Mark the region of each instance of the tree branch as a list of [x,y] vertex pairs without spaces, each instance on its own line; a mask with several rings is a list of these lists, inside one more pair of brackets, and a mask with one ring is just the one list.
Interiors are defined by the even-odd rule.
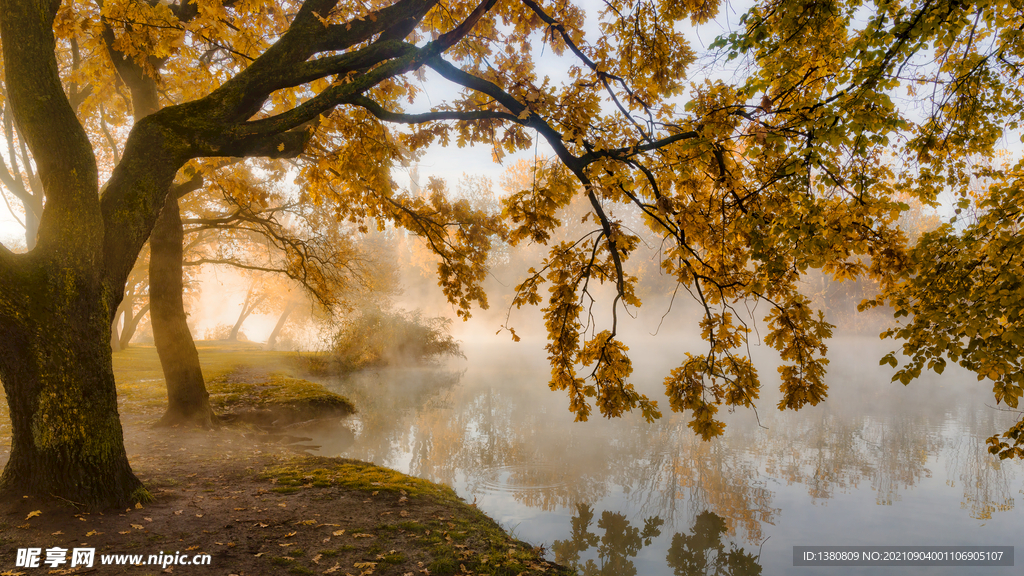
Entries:
[[0,0],[0,25],[7,91],[17,125],[33,154],[49,205],[40,223],[39,246],[47,251],[59,251],[74,259],[94,259],[102,241],[102,229],[98,208],[98,173],[90,142],[67,99],[59,74],[55,52],[56,46],[52,25],[60,2],[56,0]]
[[518,118],[509,113],[497,111],[437,111],[415,114],[398,113],[386,110],[378,103],[364,96],[358,95],[350,98],[346,102],[363,107],[379,120],[395,123],[416,124],[437,121],[455,120],[460,121],[471,121],[493,119],[504,120],[514,122],[519,122]]

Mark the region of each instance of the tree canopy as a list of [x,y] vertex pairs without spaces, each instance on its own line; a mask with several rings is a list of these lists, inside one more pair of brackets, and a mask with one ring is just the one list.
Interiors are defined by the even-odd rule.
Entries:
[[[585,229],[576,239],[549,243],[546,257],[520,282],[513,305],[542,305],[553,389],[565,391],[578,419],[639,409],[649,420],[661,415],[657,402],[634,391],[627,344],[620,339],[618,318],[641,304],[632,262],[642,236],[614,214],[631,211],[661,243],[661,269],[701,304],[704,351],[680,351],[680,365],[664,380],[670,408],[692,414],[691,427],[705,439],[721,433],[720,406],[754,406],[761,380],[745,350],[757,322],[764,342],[782,355],[780,408],[798,408],[824,399],[827,343],[833,327],[801,291],[800,277],[812,268],[839,280],[868,275],[911,324],[890,334],[905,339],[912,361],[897,377],[906,380],[946,356],[996,382],[996,398],[1015,407],[1020,394],[1016,268],[1018,168],[980,173],[973,159],[990,157],[1021,115],[1022,14],[1009,2],[763,0],[746,12],[736,31],[713,42],[710,57],[736,68],[728,81],[706,73],[684,31],[716,17],[720,3],[614,0],[593,7],[562,0],[247,1],[1,0],[5,115],[17,127],[23,166],[33,165],[20,188],[42,190],[35,245],[24,255],[0,247],[0,308],[0,373],[13,411],[15,446],[1,484],[8,488],[30,484],[32,463],[99,471],[121,461],[123,501],[135,485],[120,445],[109,365],[110,326],[130,271],[168,198],[230,157],[291,158],[308,199],[363,229],[393,223],[422,236],[439,257],[438,284],[462,317],[488,302],[482,286],[492,241],[548,243],[560,223],[557,211],[581,196],[590,207]],[[416,196],[396,185],[391,170],[430,145],[488,145],[498,159],[543,141],[559,163],[538,163],[532,183],[507,196],[500,217],[445,195],[445,182],[433,180]],[[908,196],[933,205],[944,192],[963,197],[980,176],[990,179],[976,224],[956,219],[909,250],[899,220]],[[457,92],[420,106],[425,70]],[[96,487],[69,492],[46,479],[37,489],[105,502]],[[77,371],[83,357],[105,356],[89,378]],[[928,277],[959,283],[962,289],[942,291]],[[96,418],[105,421],[110,437],[95,441]],[[598,322],[591,309],[606,305],[611,322]],[[953,305],[970,317],[935,315]],[[948,322],[961,326],[963,339],[949,335]],[[83,401],[90,409],[69,413],[68,406]],[[76,342],[99,338],[99,349],[69,342]],[[1020,455],[997,440],[994,450]],[[612,296],[597,303],[602,283]]]

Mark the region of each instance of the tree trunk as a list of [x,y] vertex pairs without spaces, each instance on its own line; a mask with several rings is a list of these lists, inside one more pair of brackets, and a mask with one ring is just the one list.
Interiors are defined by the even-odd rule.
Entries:
[[114,319],[111,325],[110,345],[113,353],[121,350],[118,326],[123,315],[124,301],[115,313]]
[[154,339],[165,377],[168,395],[168,409],[160,421],[160,425],[189,424],[211,427],[217,420],[210,406],[197,351],[189,329],[183,303],[182,261],[183,229],[177,199],[174,194],[169,194],[150,236],[150,313]]
[[254,300],[253,295],[254,286],[250,286],[248,291],[240,314],[238,319],[232,328],[227,339],[229,341],[233,342],[237,341],[239,331],[245,320],[265,298],[265,295],[258,296]]
[[[149,499],[149,495],[131,471],[122,441],[110,347],[111,314],[98,271],[71,266],[58,255],[47,261],[37,261],[6,280],[0,302],[0,374],[10,411],[13,432],[11,454],[0,480],[0,494],[10,500],[30,494],[50,499],[54,496],[91,507],[124,506]],[[19,313],[9,314],[17,310],[31,311],[31,315]]]
[[290,314],[300,303],[294,300],[289,300],[281,314],[267,341],[266,346],[266,350],[274,350],[277,338],[284,326]]
[[232,328],[226,341],[236,342],[238,338],[238,334],[240,330],[242,324],[249,314],[247,313],[244,304],[243,309],[238,319]]
[[150,309],[150,304],[148,301],[136,315],[130,317],[126,315],[124,324],[121,330],[119,345],[120,349],[126,349],[130,347],[130,342],[142,319]]

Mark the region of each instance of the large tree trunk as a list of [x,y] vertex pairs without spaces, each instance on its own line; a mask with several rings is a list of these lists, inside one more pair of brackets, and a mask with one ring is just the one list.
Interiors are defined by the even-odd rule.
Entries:
[[[123,446],[110,350],[110,312],[98,270],[79,269],[58,256],[47,262],[36,262],[5,284],[0,302],[3,321],[0,331],[0,374],[10,411],[13,431],[11,455],[0,479],[0,491],[6,498],[20,498],[24,495],[53,496],[89,506],[123,506],[150,498],[132,472]],[[31,315],[7,314],[16,309],[31,311]]]
[[217,420],[210,406],[197,351],[189,329],[183,303],[182,261],[183,255],[183,228],[176,196],[170,193],[150,236],[150,310],[154,339],[165,377],[168,395],[168,408],[160,421],[162,425],[193,424],[209,427]]

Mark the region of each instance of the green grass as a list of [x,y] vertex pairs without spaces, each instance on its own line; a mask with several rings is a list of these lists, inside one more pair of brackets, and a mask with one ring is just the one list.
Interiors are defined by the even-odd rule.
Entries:
[[449,487],[406,475],[393,470],[362,461],[333,458],[305,457],[286,464],[270,468],[261,475],[265,478],[273,478],[279,487],[319,487],[336,486],[354,490],[401,493],[410,497],[429,496],[440,502],[461,502],[453,490]]
[[[348,533],[370,532],[378,538],[365,550],[371,560],[383,565],[402,564],[415,549],[423,552],[429,559],[426,565],[431,575],[451,575],[461,572],[463,565],[469,572],[502,576],[516,576],[523,572],[540,571],[566,576],[575,572],[541,565],[539,552],[531,546],[512,537],[482,512],[459,499],[451,488],[368,463],[343,459],[310,457],[295,457],[288,462],[265,470],[260,476],[282,486],[309,490],[316,486],[332,486],[368,492],[405,494],[411,500],[421,499],[444,506],[447,518],[435,517],[381,524],[373,528],[353,528]],[[400,547],[390,542],[407,541],[404,553],[391,549]],[[328,556],[329,549],[320,552]]]
[[[197,341],[196,345],[210,397],[211,404],[215,411],[222,412],[243,408],[293,414],[309,418],[348,415],[356,410],[346,398],[330,392],[319,385],[294,376],[292,371],[302,363],[295,352],[267,351],[251,343],[234,343],[219,341]],[[166,390],[159,358],[153,346],[133,346],[112,355],[120,407],[123,414],[160,415],[166,404]],[[3,424],[0,420],[0,434],[3,430]]]

